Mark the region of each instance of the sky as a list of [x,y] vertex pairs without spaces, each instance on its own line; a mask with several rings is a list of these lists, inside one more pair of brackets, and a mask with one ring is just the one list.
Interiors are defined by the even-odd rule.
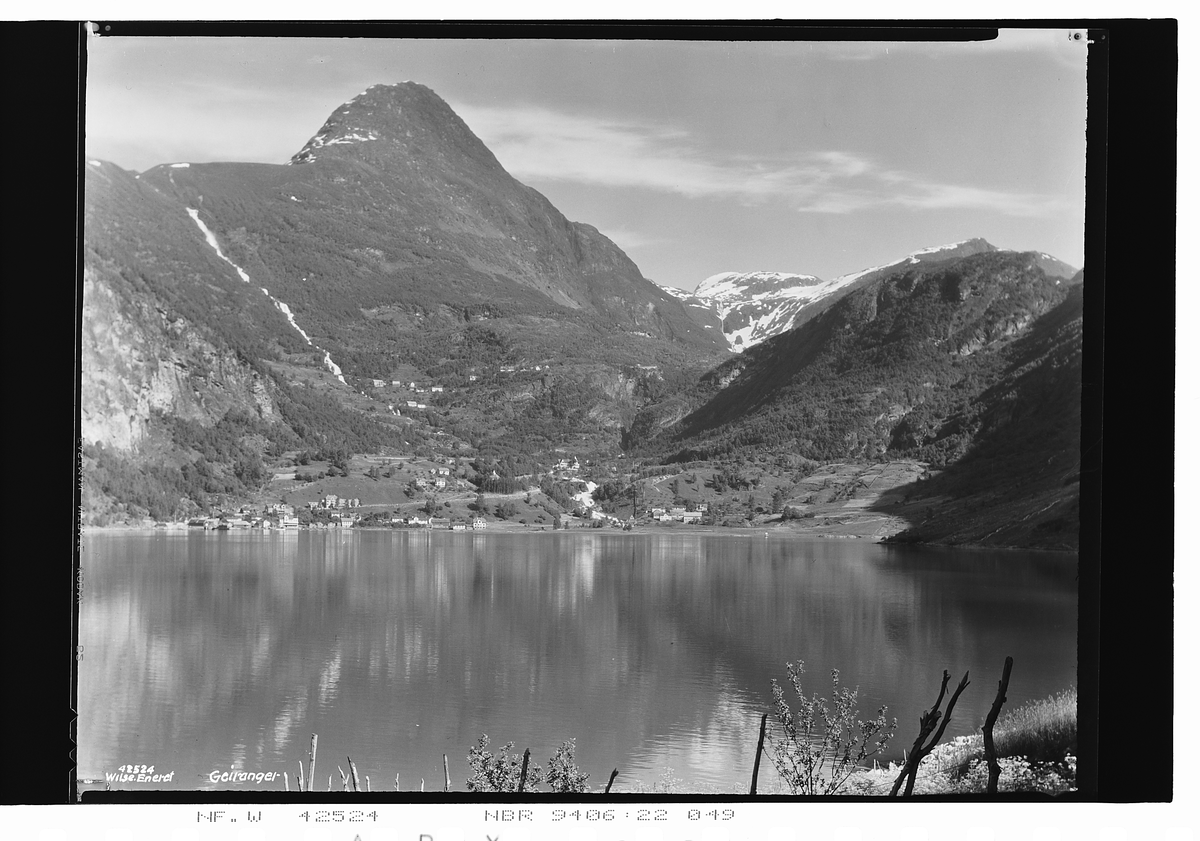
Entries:
[[1072,41],[1067,30],[1003,30],[996,41],[972,43],[524,40],[158,38],[92,37],[88,43],[86,154],[138,171],[166,162],[244,161],[283,163],[304,145],[334,109],[372,84],[414,80],[431,88],[459,114],[513,176],[541,192],[570,219],[594,225],[630,255],[648,279],[686,289],[724,271],[781,271],[831,278],[894,260],[922,248],[981,236],[1000,248],[1043,251],[1082,268],[1086,113],[1086,41]]

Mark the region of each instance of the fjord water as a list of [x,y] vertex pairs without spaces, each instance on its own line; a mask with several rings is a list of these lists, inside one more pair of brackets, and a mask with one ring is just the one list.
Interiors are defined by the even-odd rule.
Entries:
[[[472,533],[348,530],[292,532],[95,532],[84,535],[81,556],[84,586],[79,615],[79,777],[99,779],[129,763],[175,773],[169,785],[114,784],[113,788],[282,789],[282,782],[212,783],[212,771],[289,772],[292,788],[312,733],[319,734],[317,777],[321,791],[349,755],[375,790],[391,788],[441,790],[443,753],[448,755],[452,788],[463,791],[468,748],[485,732],[495,748],[511,740],[543,766],[561,740],[577,738],[577,760],[598,787],[620,768],[614,792],[660,781],[669,768],[677,779],[717,792],[747,789],[761,714],[770,708],[770,678],[784,679],[786,661],[805,661],[806,689],[830,696],[829,669],[840,668],[843,684],[859,686],[862,717],[885,703],[900,722],[892,754],[912,743],[921,713],[935,698],[943,669],[972,675],[945,737],[977,731],[993,699],[1005,655],[1015,657],[1009,705],[1048,696],[1076,683],[1077,600],[1075,559],[1046,553],[929,548],[891,548],[856,540],[821,540],[753,535],[573,533]],[[774,776],[764,758],[764,785]]]

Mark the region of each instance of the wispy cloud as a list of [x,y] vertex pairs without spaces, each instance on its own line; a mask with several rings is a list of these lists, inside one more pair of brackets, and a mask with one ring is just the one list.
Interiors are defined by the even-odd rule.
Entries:
[[822,167],[815,160],[804,166],[778,167],[752,161],[716,161],[704,155],[687,133],[674,128],[610,119],[584,117],[531,107],[508,109],[458,106],[458,111],[509,171],[518,176],[622,187],[639,187],[672,192],[691,197],[714,196],[740,197],[745,200],[763,199],[822,177]]
[[962,209],[986,210],[1012,216],[1035,216],[1052,212],[1063,203],[1056,197],[1030,193],[1019,193],[938,182],[916,174],[887,168],[864,156],[838,150],[802,151],[787,158],[755,158],[717,155],[704,150],[698,140],[679,128],[631,121],[574,115],[533,107],[510,108],[455,106],[457,110],[512,174],[523,179],[559,180],[600,186],[649,189],[695,198],[731,199],[749,205],[779,200],[801,212],[842,213],[886,207],[926,210]]

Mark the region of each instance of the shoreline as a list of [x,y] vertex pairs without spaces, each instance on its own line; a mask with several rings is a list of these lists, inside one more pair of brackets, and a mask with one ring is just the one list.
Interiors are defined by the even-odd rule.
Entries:
[[[412,532],[416,533],[481,534],[587,534],[601,536],[661,536],[665,535],[694,536],[783,538],[833,542],[860,541],[901,551],[913,549],[952,550],[993,550],[1037,553],[1078,557],[1078,550],[1054,549],[969,543],[892,543],[873,535],[820,532],[783,528],[692,526],[684,528],[666,527],[640,527],[630,531],[612,528],[595,529],[583,527],[565,529],[537,528],[515,525],[489,524],[488,529],[457,532],[448,529],[365,527],[314,529],[236,529],[233,533],[250,533],[258,535],[294,533]],[[125,524],[100,526],[80,525],[80,534],[105,533],[176,533],[225,534],[226,530],[205,530],[176,525],[166,527]]]

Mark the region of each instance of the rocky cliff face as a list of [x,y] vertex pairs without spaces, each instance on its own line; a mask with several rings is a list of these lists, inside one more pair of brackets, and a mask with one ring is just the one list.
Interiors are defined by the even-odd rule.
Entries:
[[211,425],[233,408],[248,411],[270,422],[277,417],[268,382],[230,352],[205,339],[193,324],[143,300],[125,302],[93,269],[85,269],[83,330],[81,340],[81,433],[84,442],[125,451],[135,451],[149,435],[155,412]]
[[217,259],[183,209],[117,166],[93,161],[87,167],[84,214],[85,249],[81,352],[81,422],[83,442],[128,452],[137,450],[150,435],[156,412],[209,426],[233,407],[272,421],[277,412],[268,383],[249,363],[253,348],[264,349],[272,337],[289,331],[283,316],[264,299],[257,300],[225,261]]

